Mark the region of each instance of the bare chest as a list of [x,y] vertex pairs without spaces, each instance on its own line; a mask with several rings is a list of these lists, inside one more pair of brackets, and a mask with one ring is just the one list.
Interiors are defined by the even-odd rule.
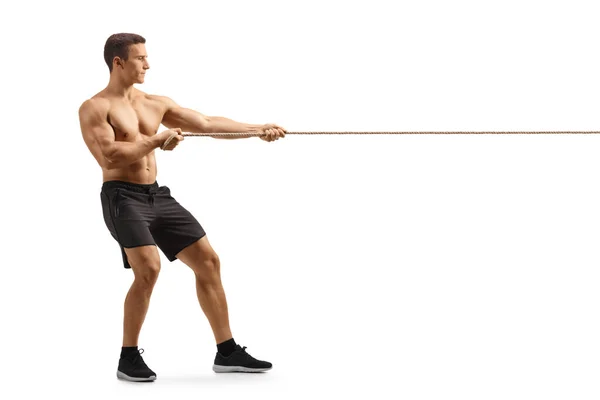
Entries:
[[109,114],[109,121],[115,132],[115,139],[119,141],[135,141],[141,139],[140,135],[149,136],[156,134],[163,117],[161,110],[154,105],[147,102],[143,102],[139,101],[132,104],[121,102],[115,103],[111,108]]

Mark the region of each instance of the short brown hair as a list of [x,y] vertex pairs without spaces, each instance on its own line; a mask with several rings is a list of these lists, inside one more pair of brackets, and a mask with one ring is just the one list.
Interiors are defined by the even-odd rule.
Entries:
[[146,42],[145,38],[137,34],[131,33],[118,33],[110,36],[105,43],[104,52],[104,58],[110,72],[112,72],[112,65],[114,57],[119,57],[125,61],[128,59],[129,46],[132,45]]

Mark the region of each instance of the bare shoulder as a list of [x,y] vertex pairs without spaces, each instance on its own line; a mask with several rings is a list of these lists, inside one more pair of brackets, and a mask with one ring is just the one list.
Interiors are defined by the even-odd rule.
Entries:
[[158,103],[165,107],[167,109],[169,109],[174,107],[178,107],[177,103],[169,97],[168,96],[153,94],[144,94],[147,99],[153,102]]
[[82,103],[79,109],[79,116],[81,120],[84,120],[100,118],[105,118],[108,114],[110,107],[110,101],[106,98],[98,96],[95,96],[86,100]]

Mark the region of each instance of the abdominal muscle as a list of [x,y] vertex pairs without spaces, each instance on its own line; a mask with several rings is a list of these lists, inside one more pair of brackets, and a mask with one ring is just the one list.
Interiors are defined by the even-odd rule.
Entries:
[[141,159],[125,167],[113,169],[109,169],[103,168],[103,182],[114,180],[124,181],[141,184],[151,184],[155,182],[157,174],[156,162],[154,152],[152,152],[145,156]]

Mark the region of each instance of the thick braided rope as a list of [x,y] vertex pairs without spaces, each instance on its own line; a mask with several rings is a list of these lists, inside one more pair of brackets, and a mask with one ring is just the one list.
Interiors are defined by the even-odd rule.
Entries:
[[[600,131],[399,131],[395,132],[391,131],[371,132],[339,131],[341,132],[312,131],[314,132],[286,132],[286,135],[385,135],[408,134],[599,134]],[[264,133],[256,132],[249,132],[245,133],[183,133],[183,136],[244,136],[251,137],[264,135]]]

